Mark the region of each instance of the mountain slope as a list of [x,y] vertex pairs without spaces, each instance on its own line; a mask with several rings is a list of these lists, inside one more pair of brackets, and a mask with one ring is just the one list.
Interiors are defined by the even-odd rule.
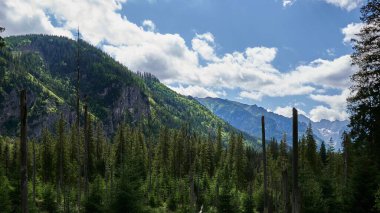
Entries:
[[[231,125],[256,137],[260,137],[261,133],[261,116],[264,115],[266,122],[266,133],[268,138],[275,137],[278,141],[283,137],[283,133],[286,133],[288,143],[291,143],[292,133],[292,119],[276,114],[256,105],[248,105],[237,102],[216,98],[196,98],[199,102],[208,108],[218,116],[231,124]],[[340,137],[343,131],[347,129],[348,121],[336,121],[332,122],[327,120],[322,120],[319,122],[314,122],[301,114],[299,117],[299,134],[301,135],[305,133],[308,123],[311,123],[314,134],[319,141],[323,140],[328,142],[331,137],[335,143],[335,148],[340,148]]]
[[[127,68],[114,60],[100,50],[80,40],[80,55],[79,66],[81,71],[80,86],[81,99],[88,103],[89,111],[94,119],[102,122],[106,130],[110,134],[115,131],[120,122],[125,121],[132,123],[147,123],[148,118],[151,118],[153,125],[159,126],[162,124],[171,128],[179,128],[185,123],[190,124],[192,130],[207,134],[211,130],[216,130],[218,126],[222,127],[223,135],[237,130],[216,116],[205,107],[192,98],[179,95],[162,84],[153,76],[146,74],[137,74],[132,72]],[[75,41],[62,37],[37,35],[6,37],[7,49],[0,51],[0,134],[7,135],[16,135],[18,120],[18,91],[22,88],[27,88],[29,114],[28,115],[28,123],[31,135],[40,135],[42,127],[52,127],[61,113],[68,122],[73,123],[75,116],[76,59],[77,45]],[[246,134],[244,135],[252,142],[254,138]]]

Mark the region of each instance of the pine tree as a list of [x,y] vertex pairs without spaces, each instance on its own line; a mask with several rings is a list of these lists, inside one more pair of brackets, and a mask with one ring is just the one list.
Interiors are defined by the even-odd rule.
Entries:
[[53,176],[52,172],[54,171],[54,167],[53,165],[54,159],[52,151],[52,146],[53,142],[51,138],[51,136],[47,129],[46,128],[42,130],[42,156],[42,163],[43,179],[44,183],[47,183],[52,181],[53,180]]
[[215,158],[215,162],[218,167],[219,165],[221,160],[223,148],[222,139],[222,135],[221,128],[219,125],[217,132],[216,146],[215,150],[216,150]]
[[317,158],[317,154],[316,148],[317,150],[316,142],[314,138],[312,129],[311,124],[310,122],[306,131],[306,156],[311,168],[313,172],[317,173],[317,164],[318,166]]
[[369,0],[361,9],[361,19],[364,25],[358,35],[358,39],[354,40],[354,52],[352,55],[352,60],[354,65],[358,66],[358,70],[351,78],[353,82],[351,89],[352,96],[348,99],[348,108],[351,114],[350,121],[352,136],[362,142],[365,142],[368,146],[368,151],[377,162],[380,169],[380,157],[378,154],[380,151],[380,131],[377,130],[380,125],[380,46],[379,48],[380,39],[379,35],[380,31],[380,0]]
[[326,165],[327,161],[327,156],[326,149],[324,141],[322,141],[319,153],[320,155],[320,157],[324,166]]
[[64,177],[63,179],[64,174],[64,170],[65,166],[64,167],[65,160],[64,162],[65,150],[64,152],[65,147],[64,124],[63,116],[61,113],[61,116],[58,122],[57,127],[57,133],[58,131],[56,146],[56,164],[56,168],[57,188],[57,195],[59,200],[61,195],[62,190],[64,187]]

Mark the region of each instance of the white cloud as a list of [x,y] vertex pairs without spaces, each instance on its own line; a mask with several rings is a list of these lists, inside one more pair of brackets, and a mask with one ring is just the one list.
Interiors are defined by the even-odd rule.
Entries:
[[241,93],[240,91],[239,97],[244,98],[253,99],[251,100],[256,100],[260,101],[261,100],[263,95],[261,93],[253,91],[250,92],[246,91],[242,91]]
[[[67,0],[45,1],[23,0],[6,0],[0,2],[0,25],[5,27],[7,35],[37,33],[62,35],[73,37],[70,31],[75,31],[79,24],[83,38],[92,44],[98,46],[134,71],[149,72],[155,75],[166,85],[191,85],[186,87],[171,87],[180,93],[199,97],[204,96],[225,96],[225,90],[233,89],[238,91],[240,97],[256,100],[261,100],[264,96],[278,97],[316,93],[332,88],[342,90],[350,85],[349,76],[356,70],[351,66],[350,55],[345,55],[332,60],[317,59],[307,64],[301,65],[287,72],[282,72],[272,65],[279,49],[271,47],[249,47],[242,51],[237,51],[217,56],[215,49],[215,39],[212,33],[196,34],[191,42],[191,47],[187,46],[183,37],[178,34],[165,34],[158,32],[154,23],[150,20],[144,20],[141,26],[133,23],[120,13],[126,0],[103,1],[99,0],[85,0],[81,1]],[[349,35],[352,30],[343,30],[342,33]],[[200,58],[208,62],[204,65],[200,63]]]
[[[178,93],[188,96],[203,98],[208,97],[219,97],[218,93],[199,86],[190,86],[184,87],[181,85],[178,86],[180,87],[173,87],[169,86],[169,88],[170,88]],[[219,92],[219,94],[224,94]]]
[[346,100],[350,93],[349,89],[345,89],[338,95],[310,95],[310,98],[316,101],[318,101],[324,103],[329,106],[329,108],[320,105],[311,110],[309,114],[310,114],[310,118],[314,121],[318,121],[322,119],[327,119],[332,121],[335,120],[344,120],[348,119],[348,114],[346,110],[346,106],[347,106]]
[[311,110],[309,114],[310,114],[310,119],[315,122],[317,122],[321,120],[322,119],[326,119],[331,121],[340,120],[345,120],[348,118],[348,114],[344,111],[339,111],[335,109],[326,107],[321,105],[319,105]]
[[10,1],[0,1],[0,25],[6,28],[4,35],[18,35],[28,33],[39,33],[57,35],[61,35],[69,37],[72,37],[72,34],[66,29],[58,28],[53,26],[49,17],[46,11],[37,4],[30,1],[16,0]]
[[[293,107],[289,106],[284,106],[286,107],[277,107],[273,112],[280,115],[284,115],[283,116],[291,118],[292,116],[293,111],[292,113],[292,111]],[[307,116],[307,113],[304,111],[298,108],[297,109],[298,113],[303,115]]]
[[343,42],[346,44],[350,44],[352,39],[356,39],[358,38],[357,34],[360,33],[361,28],[365,25],[362,23],[350,23],[345,27],[341,29],[342,33],[344,36]]
[[152,22],[154,21],[148,20],[144,20],[142,24],[142,26],[146,28],[148,32],[149,31],[150,31],[154,32],[156,29],[156,27],[154,23]]
[[281,1],[283,2],[283,7],[288,7],[294,4],[296,0],[285,0]]
[[363,2],[363,0],[324,0],[328,3],[336,6],[346,10],[349,11],[350,11],[360,6]]
[[213,61],[217,60],[214,49],[214,37],[210,32],[203,34],[196,34],[196,35],[192,40],[192,49],[196,52],[204,59],[208,61]]

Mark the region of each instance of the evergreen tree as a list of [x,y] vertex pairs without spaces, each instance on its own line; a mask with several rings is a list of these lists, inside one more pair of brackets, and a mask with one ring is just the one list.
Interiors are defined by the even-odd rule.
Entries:
[[312,129],[311,124],[310,122],[308,126],[308,127],[305,134],[306,134],[306,156],[312,170],[312,171],[317,172],[317,166],[318,164],[317,159],[317,155],[316,148],[317,150],[316,142],[314,138]]
[[326,149],[324,141],[322,141],[319,153],[320,155],[320,157],[322,161],[323,165],[326,165],[327,161],[327,156]]
[[356,139],[358,143],[364,143],[367,148],[367,152],[371,154],[371,158],[373,158],[380,171],[380,143],[380,131],[377,130],[380,125],[380,45],[379,47],[380,39],[379,35],[380,31],[380,0],[369,0],[361,9],[361,19],[364,25],[358,35],[358,39],[354,40],[354,52],[352,55],[353,64],[359,67],[358,71],[352,76],[353,85],[351,88],[351,92],[352,96],[348,99],[348,108],[351,114],[350,123],[352,136]]

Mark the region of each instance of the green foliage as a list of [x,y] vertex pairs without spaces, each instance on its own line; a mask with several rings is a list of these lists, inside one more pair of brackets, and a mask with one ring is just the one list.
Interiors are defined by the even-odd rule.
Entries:
[[91,186],[91,188],[89,196],[86,200],[85,207],[85,212],[93,213],[97,213],[106,212],[105,205],[104,195],[105,189],[105,185],[104,181],[101,176],[97,176]]
[[12,206],[11,200],[10,196],[11,186],[6,176],[3,176],[0,171],[0,208],[2,212],[11,212]]
[[43,200],[41,205],[41,209],[45,211],[50,213],[57,212],[58,208],[58,204],[56,200],[57,199],[56,194],[52,185],[50,184],[46,184],[43,191],[42,198]]
[[123,174],[116,185],[116,186],[113,190],[114,196],[111,202],[111,211],[120,213],[128,210],[128,212],[142,212],[143,210],[142,195],[139,189],[140,187],[141,181],[136,173],[137,171],[132,167],[127,167],[123,172]]
[[376,198],[375,203],[375,207],[374,205],[375,210],[380,211],[380,186],[379,186],[375,196]]

